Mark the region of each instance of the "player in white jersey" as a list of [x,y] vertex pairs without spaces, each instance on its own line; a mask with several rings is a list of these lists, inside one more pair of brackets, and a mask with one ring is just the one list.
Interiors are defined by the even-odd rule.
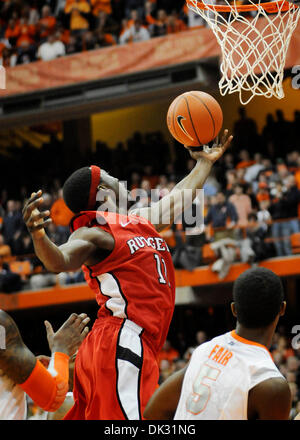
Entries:
[[291,393],[287,382],[275,365],[268,349],[271,345],[273,336],[280,316],[284,314],[286,306],[282,285],[278,276],[268,269],[254,268],[246,271],[234,282],[232,312],[237,319],[236,329],[215,338],[196,348],[187,367],[168,378],[154,394],[149,401],[144,414],[145,419],[213,420],[288,419],[291,406]]
[[87,325],[90,319],[84,314],[78,315],[73,313],[55,334],[50,323],[45,322],[49,347],[52,354],[48,369],[43,366],[42,361],[36,358],[24,343],[13,319],[4,311],[0,309],[0,327],[1,331],[0,350],[0,420],[21,420],[26,418],[26,412],[25,391],[35,403],[43,409],[49,411],[56,411],[64,401],[68,389],[69,369],[69,357],[75,353],[88,332]]

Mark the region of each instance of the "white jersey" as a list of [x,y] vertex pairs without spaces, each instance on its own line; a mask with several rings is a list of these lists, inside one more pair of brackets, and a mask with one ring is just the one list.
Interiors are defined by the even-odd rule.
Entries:
[[261,382],[271,378],[283,378],[273,361],[270,353],[265,346],[242,338],[233,331],[217,337],[197,347],[193,353],[183,381],[180,399],[174,419],[185,420],[247,420],[248,394],[251,389]]
[[26,419],[27,410],[26,399],[24,391],[0,370],[0,420],[22,420]]

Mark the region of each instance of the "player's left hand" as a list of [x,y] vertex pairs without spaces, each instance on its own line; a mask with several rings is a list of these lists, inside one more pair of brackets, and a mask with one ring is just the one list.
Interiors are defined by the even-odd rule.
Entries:
[[51,218],[47,218],[50,214],[49,210],[42,212],[39,211],[39,207],[43,204],[42,191],[40,190],[36,193],[32,193],[30,198],[25,204],[22,212],[24,221],[29,232],[33,238],[39,238],[44,236],[45,232],[44,228],[52,222]]
[[199,151],[194,148],[196,147],[186,147],[189,151],[192,158],[196,160],[199,160],[203,158],[207,160],[213,164],[215,162],[220,158],[229,147],[233,138],[232,134],[229,137],[228,129],[225,129],[220,144],[216,143],[210,148],[205,146]]
[[54,333],[52,326],[49,321],[45,321],[47,336],[48,341],[51,352],[63,352],[69,356],[71,356],[76,352],[89,331],[87,325],[91,319],[84,313],[77,315],[76,313],[72,313],[66,322]]

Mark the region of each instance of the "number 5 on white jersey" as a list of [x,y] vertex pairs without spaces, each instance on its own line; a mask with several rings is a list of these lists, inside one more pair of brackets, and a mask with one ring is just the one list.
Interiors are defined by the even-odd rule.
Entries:
[[204,383],[204,379],[216,381],[221,371],[218,369],[210,366],[205,363],[200,369],[199,373],[193,385],[193,392],[189,396],[187,400],[187,411],[193,414],[193,415],[197,415],[202,412],[205,408],[209,400],[211,395],[211,391],[210,386]]

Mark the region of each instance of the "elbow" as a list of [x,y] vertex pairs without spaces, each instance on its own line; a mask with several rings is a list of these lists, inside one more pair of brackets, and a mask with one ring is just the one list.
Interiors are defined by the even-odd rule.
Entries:
[[53,263],[55,264],[50,264],[44,265],[47,271],[57,275],[58,274],[62,272],[68,271],[65,268],[60,265]]

